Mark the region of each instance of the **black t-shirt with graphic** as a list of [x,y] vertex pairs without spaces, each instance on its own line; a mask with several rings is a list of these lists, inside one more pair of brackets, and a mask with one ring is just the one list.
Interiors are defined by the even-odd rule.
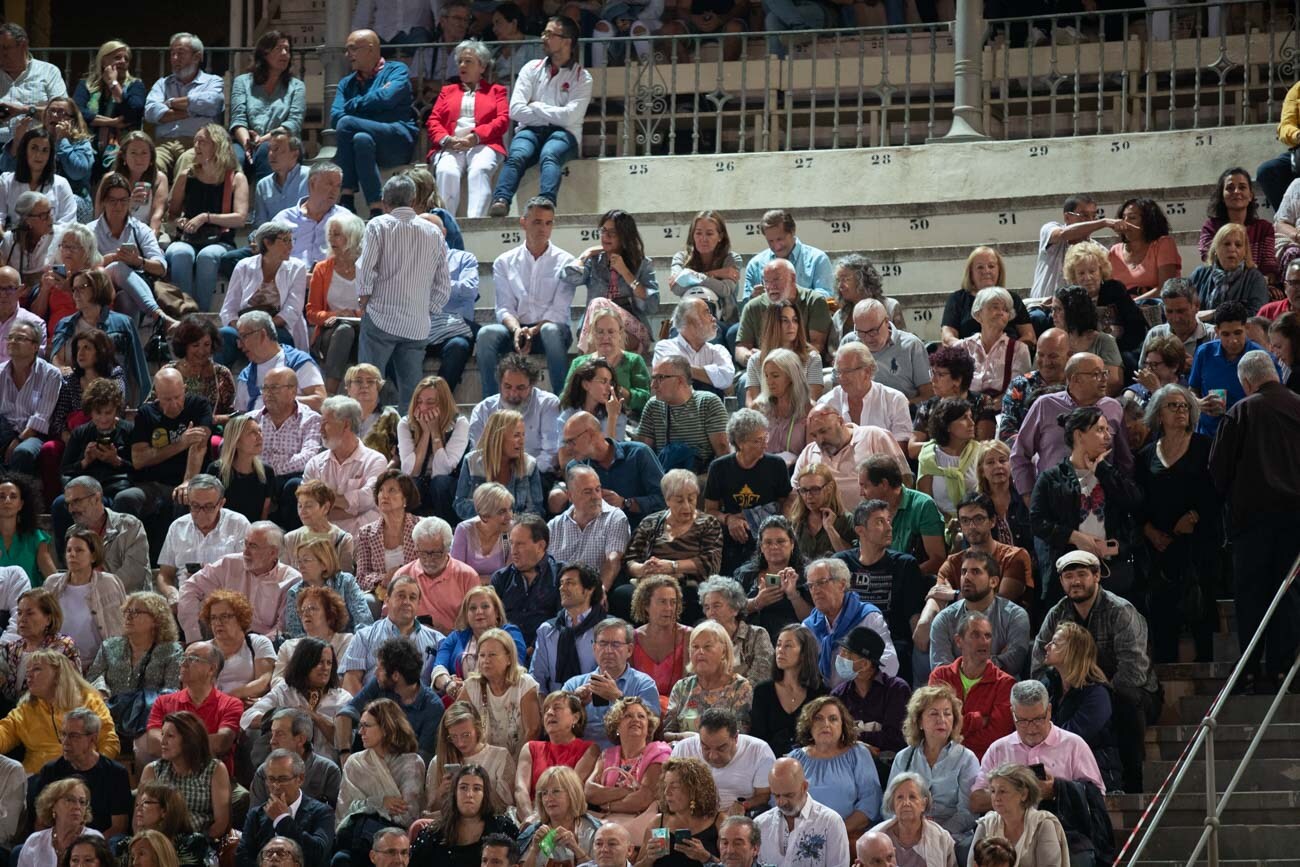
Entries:
[[[181,412],[173,419],[165,415],[156,401],[148,402],[141,406],[136,417],[130,444],[143,443],[157,449],[163,448],[177,440],[190,425],[211,428],[213,424],[212,409],[209,400],[201,395],[186,394]],[[134,469],[131,474],[132,482],[156,482],[178,486],[184,479],[187,462],[187,451],[183,450],[164,461],[147,467]]]
[[836,553],[835,557],[845,562],[850,571],[850,591],[858,594],[862,600],[876,606],[886,618],[892,638],[910,640],[911,632],[910,617],[920,614],[925,604],[925,597],[932,583],[922,577],[917,560],[909,554],[886,551],[884,557],[872,564],[864,564],[859,560],[860,548],[856,547]]
[[776,455],[764,454],[751,469],[742,469],[734,453],[715,459],[710,466],[705,489],[705,499],[720,502],[723,514],[735,514],[757,506],[782,502],[791,492],[790,476],[784,460]]

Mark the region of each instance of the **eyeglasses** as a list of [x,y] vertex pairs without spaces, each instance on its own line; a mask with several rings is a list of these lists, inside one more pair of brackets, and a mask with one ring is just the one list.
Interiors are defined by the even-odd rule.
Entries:
[[1020,718],[1013,713],[1013,720],[1016,725],[1035,726],[1042,724],[1048,721],[1050,717],[1049,713],[1040,716],[1031,718]]
[[819,485],[817,486],[802,486],[798,488],[798,493],[802,495],[817,495],[823,492],[827,486],[823,485]]
[[231,621],[237,619],[237,615],[233,613],[221,613],[219,614],[210,614],[208,618],[210,623],[221,623]]
[[676,378],[680,378],[680,374],[653,374],[650,378],[652,382],[660,382]]
[[1098,371],[1082,371],[1076,372],[1076,376],[1093,378],[1099,381],[1107,380],[1109,375],[1106,370],[1100,370]]
[[121,196],[115,195],[109,195],[104,198],[104,202],[111,204],[124,204],[130,202],[130,197],[126,195]]
[[241,341],[245,340],[249,337],[259,332],[255,330],[247,330],[245,331],[237,331],[237,339]]
[[37,342],[30,337],[24,334],[9,333],[5,338],[7,343],[20,343],[25,342],[32,343]]
[[151,612],[141,609],[128,609],[124,611],[124,618],[129,620],[137,617],[148,616],[152,616]]
[[434,550],[418,549],[417,547],[417,553],[419,557],[434,560],[441,559],[448,556],[448,552],[445,550]]
[[293,774],[287,775],[269,775],[269,774],[264,777],[268,783],[279,785],[285,784],[297,779],[297,775]]
[[957,518],[960,525],[974,525],[984,523],[989,520],[988,516],[983,514],[976,515],[960,516]]
[[594,641],[594,647],[599,650],[616,650],[621,648],[627,646],[627,642],[621,641]]
[[[74,732],[66,730],[58,733],[58,738],[60,741],[78,738],[88,737],[89,735],[84,732]],[[72,796],[66,796],[64,800],[68,799]]]
[[888,324],[888,319],[874,328],[865,330],[861,329],[855,329],[855,332],[861,341],[865,341],[879,334],[880,330]]
[[264,849],[261,854],[261,857],[268,861],[272,861],[291,860],[297,863],[297,858],[291,850],[283,849]]
[[1187,403],[1179,402],[1167,402],[1163,404],[1162,409],[1168,410],[1175,413],[1190,413],[1190,407]]
[[209,513],[218,511],[220,507],[220,503],[202,504],[191,502],[189,507],[191,512]]
[[187,664],[199,663],[208,665],[212,664],[209,659],[203,656],[194,654],[185,654],[180,659],[181,664]]
[[842,376],[867,369],[867,365],[860,365],[852,368],[844,369],[835,368],[837,375]]
[[807,582],[807,585],[810,590],[822,588],[834,583],[833,579],[828,578],[815,581],[811,581]]

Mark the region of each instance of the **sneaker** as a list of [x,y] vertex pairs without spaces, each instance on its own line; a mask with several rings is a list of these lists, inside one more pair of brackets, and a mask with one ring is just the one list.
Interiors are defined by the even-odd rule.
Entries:
[[494,200],[491,204],[488,210],[488,216],[497,218],[507,216],[509,209],[509,202],[504,200]]

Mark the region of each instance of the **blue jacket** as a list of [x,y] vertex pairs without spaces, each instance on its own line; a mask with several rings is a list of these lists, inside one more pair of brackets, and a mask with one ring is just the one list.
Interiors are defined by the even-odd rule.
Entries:
[[854,628],[861,625],[863,619],[873,613],[880,613],[878,607],[862,600],[858,594],[850,589],[846,593],[834,630],[832,630],[825,615],[819,609],[814,609],[804,621],[804,625],[811,630],[819,645],[818,665],[822,675],[829,683],[832,674],[837,642],[846,636]]
[[[372,675],[367,680],[361,691],[346,705],[337,712],[341,715],[348,715],[356,724],[367,705],[374,700],[385,698],[393,701],[401,708],[416,736],[419,752],[426,762],[432,759],[436,750],[437,735],[444,709],[441,699],[429,687],[422,685],[413,703],[407,706],[403,703],[398,693],[380,687]],[[359,734],[354,734],[355,741],[359,744]]]
[[[538,573],[531,585],[527,584],[515,565],[507,565],[493,574],[491,585],[504,605],[508,621],[518,626],[527,644],[531,647],[535,640],[537,629],[546,619],[554,617],[559,609],[559,596],[558,585],[560,564],[550,554],[546,554],[537,566]],[[525,660],[521,658],[520,665],[526,665]]]
[[[137,398],[142,399],[149,392],[150,378],[144,353],[135,324],[129,316],[104,307],[101,311],[98,327],[110,336],[128,376],[128,382],[135,387]],[[72,341],[82,317],[80,311],[63,318],[57,323],[50,349],[51,357],[66,344]]]
[[336,129],[343,116],[351,116],[384,123],[396,123],[405,126],[413,142],[417,129],[412,108],[414,98],[407,65],[399,61],[386,60],[373,78],[363,82],[355,71],[345,76],[339,83],[330,113],[330,125]]
[[[472,630],[467,628],[451,632],[439,646],[436,656],[428,667],[430,673],[434,667],[441,666],[454,675],[456,665],[472,638]],[[520,629],[511,622],[501,628],[513,638],[521,662],[527,658],[525,643]],[[427,675],[423,680],[427,681],[431,679]]]
[[[237,412],[248,412],[255,405],[260,395],[260,387],[257,376],[258,370],[258,363],[250,362],[240,373],[237,380],[246,383],[249,402],[248,406],[235,408]],[[296,372],[308,363],[315,363],[311,355],[304,351],[288,345],[281,345],[286,365]]]

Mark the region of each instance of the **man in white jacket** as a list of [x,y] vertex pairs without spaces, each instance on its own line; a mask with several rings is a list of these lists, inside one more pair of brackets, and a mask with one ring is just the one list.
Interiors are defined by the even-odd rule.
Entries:
[[529,62],[519,71],[510,100],[510,117],[517,123],[507,157],[498,178],[489,212],[492,217],[506,216],[523,174],[531,165],[540,164],[539,196],[556,203],[564,164],[579,153],[583,119],[591,96],[592,78],[578,60],[578,29],[572,20],[562,15],[549,18],[541,37],[545,58]]

